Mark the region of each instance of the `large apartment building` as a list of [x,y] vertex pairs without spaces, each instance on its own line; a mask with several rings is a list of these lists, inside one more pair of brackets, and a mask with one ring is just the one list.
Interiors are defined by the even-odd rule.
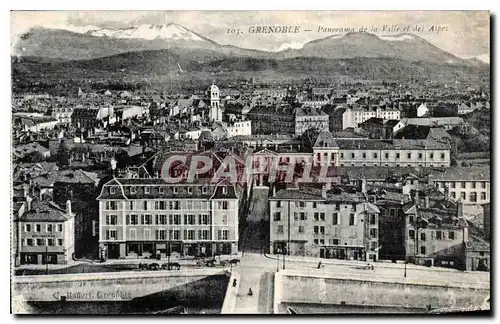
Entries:
[[329,130],[329,116],[324,112],[318,108],[312,107],[303,106],[295,110],[295,136],[300,136],[309,129],[316,129],[320,131]]
[[460,200],[463,204],[470,205],[478,205],[488,203],[490,202],[490,166],[462,167],[452,167],[441,170],[436,170],[430,173],[429,177],[429,181],[435,185],[439,190],[443,192],[451,198],[455,200]]
[[298,187],[279,190],[270,200],[270,249],[273,254],[284,253],[291,255],[304,255],[325,258],[360,260],[378,260],[378,225],[379,209],[373,204],[367,201],[365,193],[358,191],[346,191],[340,188],[329,189],[305,185]]
[[182,255],[198,255],[237,254],[238,230],[238,197],[235,187],[225,181],[214,184],[209,181],[186,184],[170,184],[159,178],[139,179],[124,179],[114,178],[104,185],[98,198],[99,204],[99,241],[101,250],[107,258],[140,258],[160,255],[164,257],[170,253],[176,252]]
[[71,261],[74,253],[74,215],[71,210],[71,203],[68,199],[65,209],[52,202],[30,201],[27,205],[26,211],[14,220],[15,232],[14,234],[16,247],[16,264],[66,264]]
[[370,139],[364,140],[352,140],[336,139],[339,149],[340,156],[338,162],[340,166],[377,166],[414,167],[450,167],[450,147],[448,143],[444,141],[426,140],[392,139],[394,140],[374,140]]

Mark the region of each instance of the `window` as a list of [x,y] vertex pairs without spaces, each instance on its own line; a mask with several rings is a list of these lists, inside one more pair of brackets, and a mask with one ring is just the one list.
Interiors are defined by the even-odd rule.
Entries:
[[362,158],[366,158],[366,153],[362,153]]
[[149,186],[145,186],[144,189],[145,194],[149,194],[150,192],[150,187]]
[[134,210],[134,202],[133,201],[129,201],[129,207],[128,205],[129,209],[130,210]]
[[338,213],[333,213],[332,216],[332,223],[333,225],[337,225],[339,224],[338,219]]
[[426,241],[426,235],[423,231],[423,233],[421,233],[421,241]]
[[170,225],[180,225],[181,223],[181,218],[179,214],[174,214],[176,215],[169,215],[169,221]]
[[282,202],[281,201],[277,201],[276,203],[276,207],[279,208],[283,207],[282,206]]
[[409,223],[412,224],[414,223],[414,219],[415,220],[413,215],[411,216],[409,216]]
[[227,194],[227,187],[222,187],[222,192],[223,194]]
[[430,159],[432,160],[434,158],[434,154],[432,153],[430,153]]
[[301,201],[299,203],[299,207],[301,208],[305,208],[306,205],[305,202]]
[[481,200],[486,200],[486,192],[481,192]]
[[164,187],[162,186],[159,187],[159,192],[160,194],[164,194],[165,190],[164,192]]
[[146,215],[142,215],[142,224],[145,225],[152,225],[152,215],[148,214],[144,214]]
[[314,226],[314,234],[318,234],[319,232],[319,227],[318,226]]
[[40,238],[39,238],[37,239],[36,240],[36,245],[39,246],[45,246],[45,240]]
[[336,203],[335,206],[335,210],[339,211],[340,209],[340,203]]
[[470,201],[473,202],[477,202],[477,193],[475,192],[471,192],[470,195]]
[[143,210],[148,210],[148,202],[147,201],[143,201]]
[[415,238],[415,231],[413,230],[409,230],[409,239],[414,240]]
[[31,232],[31,224],[25,224],[25,232]]
[[130,224],[133,225],[138,225],[138,215],[130,215]]
[[466,199],[466,193],[465,192],[461,192],[461,199],[464,200]]
[[280,221],[281,219],[281,212],[275,212],[274,215],[273,220],[276,221]]
[[39,224],[35,224],[35,232],[41,232],[41,225]]
[[53,246],[55,245],[54,240],[55,239],[49,238],[47,240],[47,245],[49,246]]
[[351,226],[355,225],[355,217],[354,213],[350,213],[349,218],[349,225]]
[[456,197],[456,192],[451,192],[451,197],[455,199]]
[[167,225],[167,215],[162,214],[160,215],[156,215],[156,224],[161,225]]
[[46,231],[48,232],[52,232],[53,230],[53,225],[51,224],[47,224],[46,227]]
[[325,234],[325,227],[324,226],[320,226],[320,232],[321,234]]
[[156,240],[166,240],[166,230],[156,230]]
[[330,244],[333,245],[339,245],[339,239],[330,239]]
[[317,221],[319,220],[319,214],[320,213],[316,212],[314,214],[314,220]]
[[219,240],[228,240],[229,235],[229,231],[227,230],[219,230]]
[[320,221],[325,221],[325,213],[320,213]]
[[205,194],[207,193],[207,187],[205,186],[203,187],[202,188],[202,193]]
[[113,230],[107,230],[106,233],[106,239],[109,240],[113,240],[117,238],[117,234],[116,230],[112,229]]
[[369,232],[369,237],[372,238],[377,238],[377,229],[375,228],[371,228]]
[[179,210],[180,208],[180,202],[178,201],[169,201],[169,209],[172,210]]
[[210,237],[210,231],[208,230],[200,230],[199,233],[199,239],[202,240],[208,240],[212,239]]
[[172,233],[171,238],[174,240],[180,240],[180,230],[173,230]]
[[106,225],[117,225],[117,215],[106,215]]
[[202,214],[204,215],[199,215],[199,222],[200,226],[201,224],[203,225],[207,225],[211,224],[211,216],[206,214]]
[[283,233],[283,226],[281,225],[280,224],[277,228],[277,233],[279,234]]
[[421,254],[426,254],[426,247],[425,246],[421,246],[420,249]]
[[26,246],[33,246],[33,239],[29,238],[27,239],[26,240]]
[[441,160],[444,160],[445,158],[445,153],[441,153]]
[[399,159],[400,157],[400,153],[396,153],[396,159]]
[[221,201],[223,202],[219,202],[219,209],[226,210],[228,209],[228,202],[226,201]]
[[300,233],[304,233],[304,225],[303,227],[302,225],[298,227],[298,232]]
[[307,213],[303,212],[300,212],[300,220],[307,220]]
[[319,244],[319,240],[318,239],[314,239],[314,244],[318,245]]
[[115,194],[116,190],[117,189],[113,186],[112,186],[109,188],[110,194]]
[[344,157],[344,153],[340,153],[340,158],[343,159]]
[[418,153],[418,158],[420,161],[423,157],[423,154],[422,153]]
[[353,158],[355,158],[355,153],[351,153],[351,158],[355,159]]
[[440,231],[436,231],[436,239],[438,240],[442,240],[442,232]]
[[319,242],[319,244],[324,245],[325,243],[324,244],[324,239],[320,239]]
[[386,152],[385,155],[385,159],[388,159],[389,157],[389,153]]
[[57,245],[60,246],[64,245],[63,244],[63,239],[58,239],[57,241]]
[[129,229],[129,235],[128,239],[131,240],[136,240],[137,238],[136,229]]
[[184,224],[187,225],[194,225],[196,224],[195,215],[191,214],[186,214],[188,215],[184,215]]
[[481,182],[481,188],[484,188],[482,189],[486,188],[486,182]]
[[451,182],[451,188],[453,188],[453,190],[456,186],[455,182]]
[[450,240],[454,240],[455,238],[455,232],[453,231],[449,231],[448,233],[448,237]]
[[173,192],[174,194],[178,194],[178,188],[177,187],[173,187]]
[[462,181],[461,184],[461,188],[466,188],[466,182]]
[[411,153],[407,153],[407,158],[410,159],[411,159]]
[[471,188],[474,189],[476,188],[476,184],[473,180],[473,182],[471,182]]
[[317,208],[317,202],[313,202],[313,208]]

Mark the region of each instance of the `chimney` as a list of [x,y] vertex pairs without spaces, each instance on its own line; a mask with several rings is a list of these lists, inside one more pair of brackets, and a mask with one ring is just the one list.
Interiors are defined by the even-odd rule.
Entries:
[[273,198],[276,194],[276,187],[274,184],[273,189]]
[[71,201],[69,200],[67,200],[66,205],[66,212],[70,215],[72,214],[71,205]]
[[464,216],[463,208],[463,204],[461,200],[459,200],[458,203],[457,214],[457,218],[460,218]]
[[429,198],[428,194],[425,198],[425,208],[430,208]]
[[327,193],[326,184],[323,184],[322,188],[322,192],[321,192],[323,200],[324,199],[328,198],[327,197]]
[[419,193],[418,188],[415,193],[414,200],[415,205],[417,205],[417,208],[420,204],[420,202]]
[[366,180],[364,177],[361,181],[361,191],[362,193],[366,193],[367,192],[366,187],[367,183],[366,185]]

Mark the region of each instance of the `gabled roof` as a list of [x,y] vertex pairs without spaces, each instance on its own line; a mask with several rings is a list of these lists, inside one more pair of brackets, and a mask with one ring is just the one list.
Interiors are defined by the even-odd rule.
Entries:
[[19,217],[19,221],[32,222],[30,221],[43,222],[63,222],[73,217],[73,215],[69,215],[64,209],[52,202],[47,202],[33,201],[31,204],[31,210],[27,211],[21,216]]
[[333,136],[331,132],[327,130],[320,132],[316,141],[314,144],[314,148],[338,148],[338,145]]

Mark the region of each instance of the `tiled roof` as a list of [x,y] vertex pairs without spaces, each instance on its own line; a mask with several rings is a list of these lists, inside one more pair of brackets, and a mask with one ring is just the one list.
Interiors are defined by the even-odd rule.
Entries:
[[490,181],[490,166],[459,167],[451,167],[440,170],[441,171],[435,170],[431,171],[430,175],[430,179],[434,180],[449,181]]
[[31,204],[31,209],[23,214],[19,219],[21,221],[32,222],[30,221],[43,222],[52,222],[50,221],[59,222],[63,222],[69,219],[72,215],[71,216],[66,213],[66,211],[52,202],[47,202],[33,201]]
[[340,149],[365,149],[388,150],[405,149],[410,150],[433,149],[448,149],[449,147],[447,143],[443,141],[443,142],[428,140],[397,139],[391,140],[385,140],[363,139],[359,140],[345,139],[336,139]]
[[[105,184],[102,189],[101,193],[97,199],[170,199],[174,198],[183,199],[215,199],[219,198],[232,199],[237,199],[236,193],[233,185],[226,182],[220,182],[216,184],[212,183],[210,179],[197,179],[195,183],[168,184],[165,180],[160,178],[140,179],[130,179],[114,178]],[[227,194],[222,194],[222,187],[227,187]]]

